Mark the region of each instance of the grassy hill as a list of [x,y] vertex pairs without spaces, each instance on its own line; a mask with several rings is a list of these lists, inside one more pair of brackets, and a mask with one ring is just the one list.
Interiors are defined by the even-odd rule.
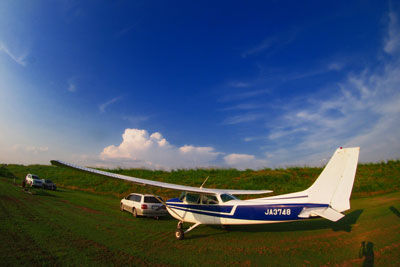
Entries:
[[174,231],[177,222],[170,217],[157,221],[150,218],[133,218],[130,213],[119,211],[119,199],[115,196],[62,188],[55,192],[38,189],[32,189],[29,194],[13,183],[12,179],[0,177],[0,258],[2,266],[123,266],[191,266],[208,265],[271,266],[327,266],[399,266],[400,232],[400,192],[384,194],[355,199],[351,203],[352,208],[343,219],[336,223],[323,219],[316,219],[290,223],[250,226],[233,226],[228,231],[215,226],[201,226],[190,232],[183,241],[175,240]]
[[[367,266],[399,266],[400,232],[400,161],[391,161],[375,164],[359,164],[351,204],[352,208],[343,219],[335,223],[324,219],[316,219],[290,223],[253,226],[234,226],[228,231],[215,226],[201,226],[189,233],[183,241],[174,240],[175,219],[167,218],[158,221],[148,218],[133,218],[130,213],[118,211],[120,196],[135,191],[149,192],[150,188],[133,185],[127,182],[87,174],[68,169],[50,166],[36,165],[25,166],[19,165],[0,166],[0,259],[3,266],[28,265],[92,265],[101,266],[140,265],[183,266],[187,265],[294,266],[304,265]],[[250,170],[220,169],[179,170],[170,172],[133,169],[129,170],[111,170],[115,172],[155,180],[199,186],[206,176],[210,176],[207,186],[221,188],[272,189],[276,194],[301,190],[311,185],[321,172],[321,168],[290,168],[254,171]],[[56,192],[36,189],[26,192],[18,185],[28,172],[54,180],[61,189]],[[177,192],[162,190],[161,196],[176,196]]]
[[[217,188],[244,189],[268,189],[273,190],[274,194],[278,194],[299,191],[305,189],[311,185],[321,172],[322,168],[297,167],[293,168],[281,169],[246,170],[242,171],[234,169],[200,169],[190,170],[156,171],[141,169],[122,169],[106,170],[112,172],[142,178],[166,182],[195,186],[200,186],[205,178],[209,176],[206,187]],[[128,182],[84,173],[69,169],[44,165],[8,165],[0,168],[0,176],[15,178],[20,183],[27,173],[33,173],[52,180],[58,185],[66,188],[82,190],[106,194],[111,194],[120,197],[131,192],[154,192],[166,197],[175,196],[176,192],[134,185]],[[375,194],[400,191],[400,159],[385,162],[358,165],[353,191],[353,197],[358,197]]]

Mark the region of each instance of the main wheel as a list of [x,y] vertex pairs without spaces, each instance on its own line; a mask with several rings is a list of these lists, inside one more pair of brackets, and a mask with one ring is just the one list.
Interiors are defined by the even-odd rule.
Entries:
[[184,239],[184,234],[183,230],[179,229],[176,229],[175,234],[175,236],[177,240],[181,240]]
[[135,218],[138,217],[137,212],[135,208],[133,208],[132,211],[132,213]]

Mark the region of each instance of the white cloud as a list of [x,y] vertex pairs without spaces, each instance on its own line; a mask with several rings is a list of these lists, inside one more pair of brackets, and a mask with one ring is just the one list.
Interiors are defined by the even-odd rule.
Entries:
[[123,139],[120,145],[116,146],[112,145],[104,148],[100,156],[104,160],[114,159],[118,166],[133,167],[144,167],[156,169],[161,168],[169,169],[180,168],[207,167],[214,165],[217,158],[221,153],[217,152],[211,147],[199,147],[188,145],[177,147],[170,144],[158,131],[150,135],[146,130],[134,129],[126,129],[122,137]]
[[223,102],[227,102],[241,100],[258,97],[262,95],[270,93],[270,90],[268,89],[264,89],[260,90],[255,90],[247,91],[236,93],[231,93],[227,95],[226,95],[220,100]]
[[384,51],[389,54],[393,54],[398,51],[399,51],[400,45],[400,29],[397,16],[394,12],[390,12],[389,15],[388,35],[386,39],[385,40],[384,47]]
[[261,53],[266,53],[268,50],[269,54],[274,54],[278,50],[294,41],[298,33],[295,29],[290,31],[282,32],[279,34],[274,36],[268,37],[265,39],[260,43],[244,51],[241,55],[244,58],[257,55]]
[[106,108],[115,103],[121,99],[121,97],[116,97],[104,103],[99,105],[99,110],[102,114],[103,113],[106,111]]
[[257,159],[254,155],[244,154],[237,154],[233,153],[226,156],[224,158],[225,163],[229,166],[231,166],[240,169],[257,169],[264,168],[268,166],[268,162],[267,160]]
[[[345,79],[322,90],[324,95],[317,93],[286,102],[279,110],[281,114],[268,120],[266,138],[261,147],[268,152],[268,159],[271,166],[306,165],[315,165],[319,166],[326,162],[337,147],[344,146],[361,146],[360,160],[366,162],[400,158],[400,55],[396,52],[400,50],[400,28],[395,14],[392,11],[389,15],[388,36],[385,40],[383,50],[392,57],[379,57],[380,63],[367,66],[362,71],[349,73]],[[332,70],[341,70],[343,65],[333,63],[327,67]],[[247,142],[261,140],[257,138],[246,138]],[[241,122],[240,118],[231,118],[232,122]],[[257,119],[266,121],[266,117]]]
[[122,118],[125,120],[130,122],[131,123],[136,125],[142,122],[146,121],[151,117],[149,116],[143,116],[140,115],[136,116],[123,116]]
[[75,92],[77,90],[76,85],[75,81],[74,83],[74,78],[70,78],[68,81],[68,86],[67,90],[70,92]]
[[[338,84],[331,91],[332,97],[325,99],[308,99],[309,104],[301,109],[294,109],[278,118],[279,124],[270,131],[269,138],[288,149],[273,152],[273,158],[276,166],[280,161],[287,164],[318,164],[319,159],[327,156],[338,146],[361,146],[360,160],[365,161],[376,161],[400,157],[400,143],[398,139],[400,132],[400,59],[397,59],[393,62],[384,62],[383,68],[372,71],[367,69],[358,74],[350,74],[346,80]],[[295,158],[302,158],[301,163]],[[291,143],[292,138],[297,143]]]
[[249,113],[247,114],[243,114],[230,117],[226,119],[223,123],[226,124],[231,125],[236,124],[249,122],[257,120],[264,117],[262,114]]
[[229,84],[231,87],[238,88],[247,88],[251,86],[251,84],[250,83],[240,82],[232,82]]
[[36,155],[40,153],[48,152],[49,148],[46,146],[37,146],[27,145],[17,144],[13,146],[12,147],[12,151],[17,152],[27,153],[31,153]]
[[2,42],[0,42],[0,51],[1,51],[8,55],[13,61],[22,66],[26,66],[27,64],[26,60],[27,56],[27,53],[24,53],[20,55],[16,55],[16,54],[11,52],[6,45]]

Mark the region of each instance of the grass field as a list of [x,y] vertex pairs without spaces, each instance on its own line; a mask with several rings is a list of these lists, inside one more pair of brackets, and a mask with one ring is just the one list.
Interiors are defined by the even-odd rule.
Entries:
[[[2,266],[13,265],[161,265],[230,265],[259,266],[316,265],[373,266],[400,266],[400,192],[396,191],[395,182],[390,194],[389,186],[386,179],[400,179],[385,177],[386,181],[380,183],[380,190],[370,191],[366,194],[359,190],[358,198],[352,200],[352,208],[344,219],[335,223],[322,219],[317,219],[291,223],[254,226],[239,226],[224,230],[218,227],[208,226],[201,226],[188,234],[185,240],[176,241],[173,234],[177,221],[169,218],[158,221],[148,218],[135,219],[128,213],[119,211],[119,195],[133,188],[123,182],[111,180],[106,182],[100,177],[93,178],[96,182],[89,186],[91,176],[85,176],[80,180],[74,177],[81,175],[64,170],[65,176],[60,175],[61,171],[49,166],[14,166],[3,167],[0,173],[0,234],[0,261]],[[27,171],[24,167],[37,174],[43,168],[42,172],[58,172],[58,182],[66,186],[55,192],[35,189],[28,193],[19,188],[20,176]],[[369,184],[372,180],[362,169],[357,172],[362,184],[375,189],[376,185]],[[238,172],[239,180],[252,179],[251,171]],[[196,184],[205,174],[201,173],[194,176],[192,183]],[[308,180],[315,179],[314,174],[320,169],[310,169]],[[285,181],[279,179],[281,188],[285,186]],[[114,188],[109,193],[105,192],[107,187]],[[287,178],[286,185],[292,182],[291,178]],[[220,176],[215,176],[218,186]],[[172,178],[160,177],[170,182]],[[230,185],[228,181],[224,181],[220,184]],[[394,167],[393,173],[400,171]],[[276,170],[284,174],[285,170]],[[13,176],[17,177],[15,185]],[[75,190],[79,188],[87,191]]]

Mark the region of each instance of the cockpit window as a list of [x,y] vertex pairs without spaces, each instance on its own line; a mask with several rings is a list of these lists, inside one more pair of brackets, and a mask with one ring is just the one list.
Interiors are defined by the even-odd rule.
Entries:
[[203,195],[201,200],[201,204],[208,205],[218,204],[218,201],[216,196],[212,195]]
[[220,196],[222,201],[225,202],[232,200],[237,200],[237,198],[232,195],[228,194],[223,194]]
[[198,204],[200,199],[200,195],[199,194],[187,193],[186,196],[186,201],[187,203],[191,203]]

